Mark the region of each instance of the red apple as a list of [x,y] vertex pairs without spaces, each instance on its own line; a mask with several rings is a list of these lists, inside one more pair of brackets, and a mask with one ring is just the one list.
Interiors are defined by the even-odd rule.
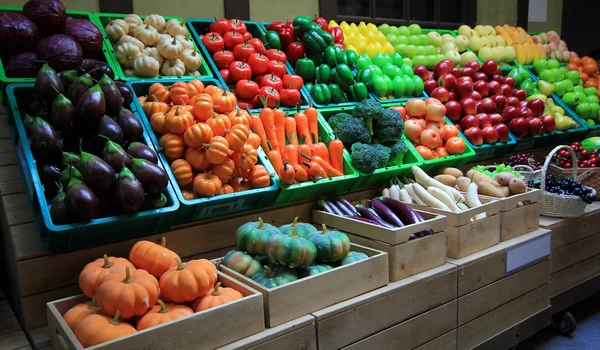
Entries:
[[500,67],[498,67],[498,69],[493,73],[496,74],[500,74],[501,76],[502,72],[502,71]]
[[436,80],[430,79],[432,80],[425,80],[424,83],[424,88],[425,92],[430,96],[434,89],[438,87],[438,84]]
[[533,136],[541,134],[543,131],[543,123],[541,118],[531,118],[528,123],[528,134],[529,136]]
[[522,101],[526,100],[527,94],[525,90],[521,89],[516,89],[512,91],[512,96],[518,97],[517,98],[521,101]]
[[519,111],[519,116],[523,118],[533,118],[533,112],[530,108],[526,107],[521,107]]
[[443,104],[433,103],[432,103],[427,105],[426,110],[426,114],[427,114],[426,118],[428,121],[439,122],[444,120],[444,117],[446,113],[446,108]]
[[451,100],[445,104],[446,110],[446,114],[450,120],[455,121],[456,121],[460,120],[461,114],[461,106],[457,101]]
[[473,89],[479,93],[482,97],[486,97],[489,96],[489,88],[488,83],[482,80],[476,80],[473,85]]
[[463,130],[465,130],[471,127],[479,127],[479,120],[476,116],[472,115],[468,115],[464,117],[460,120],[460,125]]
[[502,92],[501,85],[499,82],[495,81],[492,81],[488,83],[489,90],[489,94],[492,95],[502,95]]
[[449,94],[449,100],[452,101],[456,101],[457,99],[456,93],[453,91],[452,90]]
[[525,118],[514,118],[516,119],[512,119],[509,123],[509,130],[517,137],[521,138],[527,135],[529,130],[529,126]]
[[482,113],[484,113],[482,101],[480,100],[476,100],[476,110],[477,114]]
[[473,91],[471,94],[471,97],[476,100],[480,100],[482,99],[482,95],[478,92],[477,91]]
[[527,103],[529,102],[527,101],[520,101],[519,104],[520,107],[528,107]]
[[507,104],[507,98],[503,95],[492,95],[491,98],[494,103],[496,107],[496,113],[502,113],[504,110]]
[[447,59],[443,59],[434,66],[433,73],[434,77],[436,80],[442,75],[446,73],[450,73],[454,67],[451,61]]
[[481,81],[488,82],[488,76],[484,73],[480,71],[479,72],[475,72],[473,75],[473,79],[476,81]]
[[512,93],[512,88],[508,85],[506,84],[502,84],[501,87],[502,94],[507,97],[509,97],[513,96]]
[[434,130],[430,129],[427,129],[423,130],[419,138],[419,140],[420,144],[431,149],[434,149],[438,147],[442,146],[443,142],[442,139],[438,133]]
[[543,113],[545,108],[545,103],[540,99],[533,99],[527,102],[527,107],[532,110],[533,114],[533,116],[538,117],[542,116]]
[[476,127],[470,127],[463,132],[465,136],[472,145],[479,146],[483,144],[483,138],[482,133],[480,128]]
[[477,71],[475,69],[468,67],[464,67],[462,70],[462,76],[467,76],[472,78],[475,75],[473,74]]
[[486,113],[490,114],[495,112],[496,108],[496,107],[492,99],[485,97],[487,98],[483,98],[481,102],[482,102],[483,108],[483,112]]
[[457,78],[451,73],[446,73],[442,75],[441,75],[438,80],[438,84],[440,87],[444,87],[450,91],[454,90],[455,87],[457,82]]
[[483,138],[484,138],[485,142],[489,144],[493,144],[497,142],[499,138],[499,133],[494,127],[490,126],[486,127],[481,130]]
[[500,124],[503,122],[502,116],[501,115],[497,113],[494,113],[490,115],[490,118],[493,126]]
[[542,120],[543,125],[544,129],[544,132],[551,132],[555,130],[556,129],[555,118],[550,115],[546,115],[541,118]]
[[479,127],[483,129],[483,128],[490,127],[492,126],[492,122],[490,117],[488,114],[484,113],[480,113],[476,115],[476,116],[479,121]]
[[506,84],[510,86],[512,87],[510,88],[514,88],[516,84],[516,80],[512,77],[508,76],[504,77],[502,77],[501,82],[502,84]]
[[421,77],[421,79],[425,81],[426,80],[429,78],[429,72],[425,66],[421,65],[416,65],[418,66],[413,67],[413,70],[414,74],[420,77]]
[[449,101],[449,91],[446,87],[441,86],[434,89],[431,94],[431,97],[438,99],[440,102],[445,103]]
[[468,67],[476,71],[480,69],[481,67],[481,65],[475,60],[474,60],[467,62],[465,65],[465,67]]
[[492,75],[490,80],[493,81],[501,82],[502,78],[502,75],[500,74],[494,74]]
[[505,110],[504,110],[502,114],[502,118],[503,122],[507,123],[519,117],[520,117],[519,109],[516,108],[518,107],[512,106],[507,106]]
[[426,109],[426,105],[425,101],[417,99],[412,99],[408,100],[405,106],[406,112],[409,117],[413,117],[420,118],[424,116]]
[[479,70],[487,75],[491,75],[490,76],[494,74],[498,68],[497,62],[493,60],[489,60],[485,62],[484,62]]
[[506,98],[507,103],[508,106],[516,106],[514,107],[520,106],[520,100],[517,98],[513,96],[507,98],[503,95],[502,96]]
[[469,77],[462,77],[457,80],[457,84],[455,90],[456,93],[459,98],[464,98],[470,96],[473,90],[473,82],[471,78]]
[[505,124],[502,123],[494,125],[494,127],[498,133],[498,140],[501,142],[507,142],[509,139],[509,128]]
[[474,99],[470,97],[466,97],[468,98],[464,98],[459,101],[463,115],[472,115],[476,114],[476,103]]
[[455,67],[454,67],[451,72],[457,79],[461,77],[462,75],[460,69],[459,69]]
[[462,132],[462,127],[458,124],[454,126],[459,130],[457,131]]

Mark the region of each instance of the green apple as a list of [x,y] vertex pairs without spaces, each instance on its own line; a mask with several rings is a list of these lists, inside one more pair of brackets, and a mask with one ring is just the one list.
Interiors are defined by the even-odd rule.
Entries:
[[396,44],[398,45],[394,45],[394,49],[396,53],[398,53],[403,56],[406,56],[407,51],[407,47],[409,47],[405,44]]
[[388,64],[392,64],[392,60],[391,56],[386,53],[382,53],[378,52],[373,58],[373,64],[374,64],[381,68]]
[[442,38],[440,34],[434,31],[432,31],[428,33],[427,36],[429,38],[429,42],[433,45],[437,47],[440,47],[443,43]]
[[417,24],[411,24],[408,28],[410,32],[410,34],[415,35],[420,35],[422,32],[421,27]]
[[579,92],[583,93],[583,91],[584,87],[580,85],[575,85],[573,88],[573,92]]
[[417,46],[416,49],[417,55],[427,55],[427,48],[424,46]]
[[393,34],[387,34],[386,37],[386,39],[390,44],[395,45],[399,43],[398,36],[397,36]]
[[441,53],[444,54],[449,51],[454,51],[458,52],[458,49],[455,43],[453,42],[446,42],[441,48]]
[[415,45],[407,45],[406,54],[402,56],[408,56],[406,57],[412,58],[417,55],[417,49]]
[[597,118],[599,115],[600,109],[600,105],[597,103],[590,103],[592,111],[592,118]]
[[573,71],[569,71],[565,74],[565,78],[569,80],[575,85],[577,85],[578,84],[580,79],[580,75],[579,71],[575,70],[571,70]]
[[590,127],[592,127],[596,125],[595,121],[591,119],[586,119],[586,124]]
[[405,65],[412,68],[413,67],[413,63],[411,58],[405,57],[403,59],[403,65]]
[[590,103],[597,104],[599,104],[600,102],[600,98],[597,96],[587,96],[586,101]]
[[466,36],[462,35],[458,35],[458,36],[454,38],[454,42],[456,45],[459,51],[459,52],[463,52],[468,48],[469,44],[469,40]]
[[384,34],[385,35],[391,34],[390,33],[391,29],[389,25],[385,23],[378,27],[378,30]]
[[583,83],[584,84],[582,80],[580,78],[578,85],[582,85],[583,87]]
[[393,79],[393,95],[398,98],[405,96],[406,85],[404,81],[404,77],[398,76]]
[[412,67],[413,66],[411,66],[404,64],[401,67],[402,74],[405,75],[409,76],[413,76],[414,74]]
[[435,46],[431,45],[427,45],[426,48],[426,54],[429,55],[433,55],[437,54],[437,48]]
[[410,45],[420,46],[420,42],[419,37],[415,35],[412,35],[408,37],[408,40]]
[[580,101],[586,101],[587,97],[582,91],[575,91],[574,94],[575,94],[577,99]]
[[427,65],[426,65],[428,69],[430,69],[432,68],[439,62],[437,58],[437,55],[428,55],[426,56],[427,60]]
[[397,35],[401,35],[400,32],[399,28],[395,26],[390,26],[390,30],[389,34],[393,34],[399,36]]
[[461,54],[461,60],[460,65],[463,66],[464,66],[470,61],[476,60],[477,58],[475,53],[471,51],[466,51]]
[[573,83],[569,80],[562,80],[565,86],[566,92],[572,92],[574,91],[574,87]]
[[560,67],[559,68],[559,69],[562,74],[566,74],[568,72],[568,68],[567,70],[566,66],[562,66]]
[[421,65],[427,66],[427,60],[426,56],[422,55],[417,55],[412,58],[414,66]]
[[401,65],[402,67],[403,59],[403,58],[401,54],[396,52],[397,53],[395,53],[391,55],[392,61],[393,64],[400,67]]
[[589,97],[590,96],[596,96],[597,98],[598,92],[597,88],[593,87],[587,87],[589,88],[584,88],[583,92]]
[[403,44],[408,45],[409,43],[409,41],[408,36],[397,36],[398,44]]
[[399,27],[398,28],[398,35],[407,36],[411,35],[411,33],[407,26],[401,26]]
[[548,60],[546,59],[538,59],[533,62],[533,68],[536,73],[539,74],[548,68]]
[[574,92],[567,92],[562,98],[564,102],[568,107],[572,108],[578,105],[580,101],[576,96]]
[[553,59],[549,60],[548,61],[548,68],[559,68],[560,64],[561,63],[557,60]]
[[585,118],[591,118],[592,116],[592,110],[591,103],[585,102],[581,102],[576,106],[575,111],[580,117]]
[[447,51],[445,54],[446,58],[450,60],[453,64],[455,66],[456,66],[460,63],[461,59],[461,57],[458,51]]
[[446,58],[444,54],[438,54],[436,55],[438,62]]
[[554,92],[555,88],[555,86],[553,84],[543,80],[538,80],[537,83],[537,89],[543,94],[547,96],[549,96]]
[[420,45],[429,45],[429,38],[424,34],[419,34],[418,36],[420,43]]

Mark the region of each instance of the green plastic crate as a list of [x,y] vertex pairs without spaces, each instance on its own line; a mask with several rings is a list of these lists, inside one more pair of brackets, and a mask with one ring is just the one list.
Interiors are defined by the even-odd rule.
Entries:
[[[8,102],[9,106],[6,113],[11,115],[9,122],[13,143],[21,165],[22,174],[25,180],[25,187],[29,200],[41,245],[44,251],[55,252],[67,251],[92,247],[167,231],[171,228],[179,207],[173,188],[169,184],[164,193],[168,200],[167,206],[160,209],[143,211],[135,214],[127,214],[96,219],[87,223],[78,223],[59,225],[53,223],[49,212],[48,205],[53,198],[46,198],[45,191],[36,167],[36,161],[31,151],[20,111],[27,109],[33,100],[32,94],[33,84],[29,83],[10,84],[7,89]],[[147,131],[144,135],[144,143],[151,146]],[[159,166],[166,170],[164,163],[159,162]]]
[[[168,166],[166,171],[170,181],[173,185],[175,194],[180,204],[179,210],[175,219],[175,224],[184,224],[233,214],[267,207],[272,205],[279,190],[279,180],[261,148],[258,149],[259,159],[258,163],[264,165],[271,176],[271,185],[267,187],[206,198],[201,198],[189,200],[184,198],[181,190],[177,184],[175,176]],[[158,140],[152,129],[148,118],[143,111],[136,96],[147,95],[148,87],[156,82],[168,84],[178,81],[188,81],[193,78],[184,78],[180,79],[172,79],[131,81],[127,82],[134,92],[134,103],[136,107],[138,116],[148,132],[152,145],[156,151],[161,148]],[[218,85],[218,80],[210,79],[199,79],[206,85]],[[160,159],[165,165],[169,164],[163,152],[157,152]]]
[[[160,79],[177,78],[174,76],[141,77],[131,77],[125,76],[122,68],[117,59],[114,48],[107,35],[104,28],[112,20],[126,17],[126,14],[104,13],[95,13],[94,16],[104,38],[105,46],[108,50],[108,54],[111,60],[112,65],[111,66],[119,80],[128,81],[132,81],[150,79]],[[198,70],[201,75],[194,78],[212,78],[213,74],[210,70],[207,60],[208,58],[202,54],[192,36],[188,34],[188,38],[191,39],[194,44],[195,51],[202,56],[202,64]],[[185,23],[182,18],[173,16],[163,16],[166,21],[173,19],[177,19],[183,24]],[[143,20],[148,15],[140,15]],[[192,77],[190,76],[182,76],[185,77]]]
[[449,34],[453,36],[454,37],[458,36],[457,30],[436,29],[434,28],[435,29],[422,28],[422,34],[427,34],[430,32],[436,32],[440,34],[441,35],[445,34]]
[[[0,102],[5,101],[6,89],[6,85],[14,83],[32,83],[35,81],[35,77],[21,78],[17,78],[7,77],[5,73],[2,58],[0,58],[0,89],[3,91],[0,94]],[[69,11],[67,11],[67,16],[77,19],[87,19],[89,20],[100,28],[101,27],[91,13],[86,11]],[[112,67],[112,61],[108,52],[108,48],[104,42],[102,52],[98,57],[93,57],[95,59],[106,62]],[[5,6],[0,6],[0,11],[17,12],[22,13],[22,7]]]

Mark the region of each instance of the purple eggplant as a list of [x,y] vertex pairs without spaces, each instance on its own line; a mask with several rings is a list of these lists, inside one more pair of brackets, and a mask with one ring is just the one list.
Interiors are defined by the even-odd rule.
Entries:
[[118,123],[110,117],[105,115],[100,120],[98,123],[97,131],[100,137],[108,139],[118,144],[123,144],[124,139],[124,135],[122,130]]
[[350,213],[351,211],[352,215],[354,215],[357,213],[355,207],[347,200],[343,198],[339,197],[338,199],[337,197],[337,202],[340,207],[343,206],[347,208]]
[[76,105],[76,115],[79,119],[81,121],[90,126],[95,126],[100,119],[105,115],[106,107],[106,103],[104,98],[104,94],[100,86],[96,85],[88,89],[79,99]]
[[64,134],[71,134],[74,130],[75,127],[74,122],[75,108],[70,100],[64,95],[59,93],[56,97],[51,106],[50,111],[48,116],[49,121],[56,129]]
[[122,97],[120,92],[115,82],[107,75],[105,73],[98,83],[102,90],[104,94],[106,105],[106,113],[111,116],[116,116],[122,108]]
[[63,152],[62,155],[62,162],[63,164],[72,166],[79,167],[81,160],[80,156],[74,153],[70,152]]
[[347,216],[351,216],[355,215],[356,212],[352,206],[353,209],[352,210],[348,209],[349,208],[345,206],[340,199],[334,199],[332,202],[343,214]]
[[59,78],[61,81],[63,85],[64,89],[68,91],[68,88],[77,80],[78,76],[77,71],[75,70],[66,70],[68,71],[63,71],[58,73]]
[[414,224],[423,221],[422,218],[423,217],[419,218],[420,215],[416,212],[409,206],[399,201],[395,200],[391,198],[383,197],[379,197],[378,200],[390,209],[393,213],[397,215],[400,220],[407,225]]
[[368,219],[363,217],[355,216],[345,216],[348,218],[354,220],[360,221],[366,223],[372,224],[374,225],[381,226],[379,223],[373,220]]
[[122,98],[122,105],[128,108],[132,104],[133,100],[133,93],[130,87],[126,84],[122,82],[116,81],[115,83],[117,86],[121,94]]
[[83,180],[83,178],[80,171],[74,166],[70,165],[65,168],[60,174],[59,179],[59,183],[66,188],[71,179],[76,178],[76,179]]
[[102,157],[104,161],[112,167],[115,172],[120,172],[123,167],[130,167],[132,160],[131,156],[125,152],[121,146],[117,143],[109,140],[105,144],[102,153]]
[[168,177],[166,173],[162,168],[147,160],[134,158],[132,161],[131,170],[135,176],[142,184],[147,193],[160,194],[168,186]]
[[65,91],[64,87],[58,75],[48,64],[44,64],[37,74],[34,86],[33,94],[35,99],[42,104],[47,106],[51,104],[59,93],[64,93]]
[[145,159],[155,164],[159,162],[156,153],[149,147],[139,142],[132,142],[127,149],[127,153],[133,158]]
[[404,223],[395,215],[393,211],[381,202],[377,200],[369,200],[369,206],[374,209],[376,213],[386,221],[392,225],[396,227],[404,227]]
[[50,210],[50,214],[52,221],[54,225],[60,225],[69,223],[69,217],[67,207],[66,197],[66,193],[61,191],[53,198],[51,203]]
[[158,194],[153,194],[147,193],[145,197],[144,204],[144,208],[148,210],[164,208],[168,203],[168,200],[166,196],[162,193]]
[[145,194],[144,188],[131,171],[127,167],[123,167],[119,173],[115,186],[114,192],[117,203],[122,211],[130,213],[138,212],[143,206],[145,197],[144,192]]
[[359,203],[356,207],[356,208],[359,214],[363,217],[374,221],[378,223],[378,225],[388,228],[397,228],[392,225],[381,218],[374,210],[370,210],[370,209],[360,204]]
[[344,216],[345,214],[340,211],[333,203],[325,201],[326,200],[320,200],[319,199],[318,204],[325,212],[336,215]]
[[66,88],[66,94],[65,92],[66,97],[76,104],[79,100],[82,95],[89,89],[94,86],[94,82],[91,78],[89,74],[84,75],[77,78],[70,84],[68,88]]
[[121,108],[117,116],[117,124],[121,127],[126,141],[137,141],[141,139],[143,134],[143,127],[141,123],[138,119],[129,109]]
[[101,212],[98,199],[92,190],[80,180],[76,179],[71,179],[67,187],[66,194],[66,208],[71,218],[76,222],[83,221],[89,221],[99,217]]
[[39,117],[33,117],[26,114],[23,119],[24,124],[26,129],[29,133],[31,148],[36,156],[46,161],[51,161],[57,159],[61,153],[61,147],[60,136],[52,126],[50,123]]
[[116,174],[112,167],[102,159],[92,154],[85,152],[81,152],[81,161],[79,169],[87,185],[98,191],[104,191],[110,188],[116,180]]

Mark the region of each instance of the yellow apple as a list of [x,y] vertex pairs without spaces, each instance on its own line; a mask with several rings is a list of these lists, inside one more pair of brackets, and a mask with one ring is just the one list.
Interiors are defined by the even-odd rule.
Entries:
[[489,36],[490,35],[496,35],[497,33],[495,29],[490,25],[484,25],[485,29]]
[[481,38],[474,36],[473,36],[469,38],[469,44],[471,49],[476,52],[483,46],[481,42]]
[[441,53],[444,54],[449,51],[457,51],[458,53],[458,49],[454,42],[446,42],[441,48]]
[[476,34],[469,26],[465,25],[461,25],[458,29],[458,34],[466,36],[467,38],[471,38],[473,35],[477,35]]
[[492,48],[487,47],[483,47],[479,50],[478,54],[479,58],[484,62],[489,60],[494,59],[493,54]]
[[431,44],[437,47],[440,47],[444,43],[441,35],[438,33],[434,31],[432,31],[427,34],[427,38],[428,37],[430,44]]
[[505,40],[504,40],[502,36],[498,35],[496,36],[496,40],[498,44],[498,46],[506,46]]
[[469,40],[466,36],[462,35],[458,35],[458,36],[454,38],[454,43],[455,43],[457,47],[459,52],[463,52],[468,48],[469,44]]
[[469,62],[477,59],[477,57],[475,53],[471,51],[466,51],[461,54],[461,58],[460,65],[463,66],[464,66]]
[[477,25],[474,29],[477,34],[481,37],[486,36],[490,34],[488,30],[486,30],[485,26],[481,25]]
[[516,59],[516,55],[515,48],[512,46],[506,46],[505,48],[504,46],[505,55],[507,62],[513,61]]
[[444,54],[446,58],[450,60],[455,66],[459,64],[461,62],[461,58],[460,54],[456,51],[451,51],[448,51]]
[[453,43],[454,41],[454,37],[452,35],[448,34],[443,34],[442,37],[442,39],[444,43],[451,42]]
[[494,36],[489,36],[485,38],[488,40],[489,44],[490,47],[494,47],[498,46],[497,43],[496,37]]
[[491,47],[490,42],[488,37],[482,37],[480,38],[481,46],[482,47]]

